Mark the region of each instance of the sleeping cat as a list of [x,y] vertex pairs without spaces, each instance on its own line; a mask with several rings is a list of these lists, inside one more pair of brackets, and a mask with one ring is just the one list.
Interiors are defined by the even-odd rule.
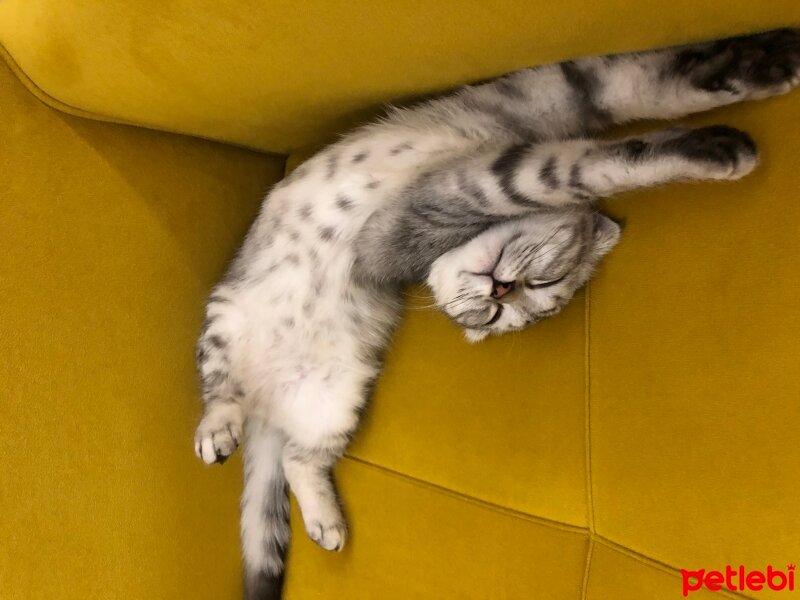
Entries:
[[287,485],[297,498],[308,535],[326,550],[341,550],[347,529],[330,472],[354,431],[401,307],[399,289],[408,282],[427,282],[438,306],[473,341],[520,329],[558,312],[589,279],[599,262],[619,241],[621,227],[592,208],[592,201],[624,191],[676,181],[737,179],[752,171],[758,161],[755,145],[747,134],[729,127],[671,128],[612,142],[591,137],[612,125],[639,119],[674,118],[743,100],[758,99],[787,92],[800,81],[800,28],[640,53],[582,59],[519,71],[407,109],[395,109],[378,123],[364,127],[313,157],[270,192],[229,272],[210,297],[197,353],[206,409],[195,438],[196,453],[206,463],[222,462],[244,441],[245,482],[241,523],[247,599],[279,597],[289,535]]

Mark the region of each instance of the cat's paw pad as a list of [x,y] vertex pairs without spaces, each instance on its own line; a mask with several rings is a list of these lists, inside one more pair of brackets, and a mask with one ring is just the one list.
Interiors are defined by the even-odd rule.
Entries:
[[346,541],[347,529],[344,521],[334,521],[330,523],[323,523],[319,521],[313,521],[306,526],[307,534],[314,542],[324,549],[337,552],[342,550]]
[[800,83],[800,28],[785,28],[751,36],[751,44],[741,49],[743,78],[757,88],[750,97],[758,98],[787,92]]
[[224,463],[231,454],[238,448],[242,435],[241,419],[232,418],[228,415],[212,412],[205,416],[198,427],[195,436],[195,454],[207,464]]
[[800,83],[800,28],[785,28],[758,34],[737,37],[710,43],[698,51],[684,53],[693,63],[690,76],[695,85],[709,91],[724,91],[754,99],[758,99],[787,92]]
[[664,142],[665,150],[679,155],[701,166],[702,172],[697,176],[714,179],[737,179],[751,172],[758,163],[758,155],[756,145],[747,133],[725,126],[714,126],[692,130],[677,138]]

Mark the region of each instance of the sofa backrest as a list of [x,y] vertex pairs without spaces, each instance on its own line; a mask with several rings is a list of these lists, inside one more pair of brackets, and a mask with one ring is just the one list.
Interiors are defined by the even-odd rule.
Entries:
[[411,98],[529,65],[585,54],[646,48],[785,24],[795,13],[795,0],[772,0],[769,12],[742,0],[703,4],[692,0],[656,0],[646,3],[624,0],[587,3],[580,0],[503,0],[414,2],[311,0],[300,2],[269,0],[6,0],[0,4],[0,42],[44,99],[69,112],[210,138],[283,154],[338,134],[373,113],[382,103]]

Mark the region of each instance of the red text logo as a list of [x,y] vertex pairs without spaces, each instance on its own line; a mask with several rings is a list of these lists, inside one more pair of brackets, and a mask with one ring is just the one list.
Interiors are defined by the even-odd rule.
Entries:
[[740,564],[737,569],[729,565],[725,567],[725,571],[700,569],[693,571],[681,569],[683,592],[684,598],[690,593],[704,588],[710,591],[728,590],[733,591],[759,591],[765,589],[777,591],[795,591],[795,564],[789,564],[785,571],[774,568],[771,564],[767,566],[766,571],[755,570],[749,571]]

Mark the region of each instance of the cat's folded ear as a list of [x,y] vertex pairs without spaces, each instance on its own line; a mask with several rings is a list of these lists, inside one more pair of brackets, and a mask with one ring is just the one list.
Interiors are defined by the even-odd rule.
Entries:
[[468,328],[464,330],[465,332],[465,337],[469,343],[476,343],[483,340],[489,335],[489,330],[470,329]]
[[622,226],[612,219],[600,213],[594,213],[594,246],[595,252],[599,258],[610,252],[619,241],[621,234]]

